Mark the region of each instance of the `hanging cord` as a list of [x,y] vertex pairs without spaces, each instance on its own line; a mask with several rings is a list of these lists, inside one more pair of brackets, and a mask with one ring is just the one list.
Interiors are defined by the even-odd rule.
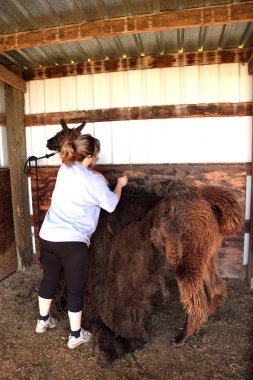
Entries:
[[34,161],[35,163],[35,170],[36,188],[36,201],[37,211],[38,227],[39,231],[41,226],[40,217],[40,206],[39,197],[38,178],[38,160],[46,158],[48,159],[49,157],[53,156],[58,152],[54,152],[54,153],[43,155],[45,156],[39,157],[33,156],[29,156],[24,165],[24,173],[27,175],[29,175],[31,170],[31,162]]
[[24,172],[27,176],[28,175],[30,174],[31,166],[31,162],[33,161],[37,161],[41,159],[47,158],[47,159],[51,157],[52,156],[53,156],[57,153],[59,152],[53,152],[55,153],[47,154],[41,157],[31,156],[28,157],[24,165]]

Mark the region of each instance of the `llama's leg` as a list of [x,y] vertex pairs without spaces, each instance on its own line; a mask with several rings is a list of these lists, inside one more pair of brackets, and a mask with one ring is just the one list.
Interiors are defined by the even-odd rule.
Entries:
[[209,304],[208,316],[210,316],[214,314],[216,310],[217,306],[217,304],[222,302],[225,298],[226,294],[226,287],[225,283],[221,280],[216,270],[214,257],[210,261],[207,272],[206,271],[204,282]]
[[179,334],[172,339],[172,344],[176,347],[180,347],[184,346],[185,343],[188,338],[191,334],[189,334],[188,323],[188,315],[187,315],[185,320],[184,325],[180,334]]
[[178,273],[176,277],[177,279],[180,294],[180,298],[184,308],[187,314],[187,318],[184,327],[180,336],[176,337],[173,343],[175,346],[180,347],[184,345],[186,341],[196,330],[199,327],[208,319],[208,306],[207,299],[204,286],[204,282],[202,277],[200,273],[186,273],[185,270],[183,275]]

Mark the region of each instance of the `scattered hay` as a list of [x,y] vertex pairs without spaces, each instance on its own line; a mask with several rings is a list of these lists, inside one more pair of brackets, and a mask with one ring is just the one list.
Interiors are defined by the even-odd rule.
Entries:
[[192,380],[228,380],[249,380],[253,378],[252,348],[252,294],[247,285],[239,280],[227,280],[228,296],[223,306],[219,308],[214,316],[190,339],[186,346],[180,349],[172,347],[171,342],[176,328],[182,326],[184,315],[179,299],[177,286],[172,276],[168,278],[168,286],[170,290],[170,296],[166,302],[160,304],[159,299],[155,300],[153,312],[148,319],[147,323],[153,336],[151,343],[145,345],[142,349],[130,354],[106,367],[102,368],[96,362],[93,344],[83,345],[72,351],[66,347],[69,330],[67,317],[54,304],[53,313],[60,319],[58,328],[45,334],[36,335],[34,331],[38,313],[37,294],[41,276],[41,267],[36,262],[30,269],[24,272],[17,272],[0,282],[0,379],[33,380],[73,380],[141,380],[179,380],[183,379]]

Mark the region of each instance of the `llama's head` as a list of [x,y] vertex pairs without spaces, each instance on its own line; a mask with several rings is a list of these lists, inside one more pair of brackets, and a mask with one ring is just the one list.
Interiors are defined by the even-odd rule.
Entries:
[[56,135],[51,138],[47,140],[47,144],[46,146],[49,150],[53,150],[59,152],[61,148],[63,140],[67,137],[70,141],[74,141],[81,133],[82,130],[86,123],[85,121],[80,125],[76,128],[68,128],[68,127],[64,119],[61,119],[60,122],[62,126],[62,130],[56,134]]
[[177,198],[173,197],[165,197],[160,201],[158,202],[153,210],[154,214],[153,224],[149,232],[150,236],[150,240],[154,247],[159,251],[165,251],[168,262],[172,265],[179,265],[183,250],[181,242],[181,238],[184,228],[184,219],[185,217],[184,210],[180,202],[178,204]]
[[163,197],[156,205],[153,210],[154,217],[153,218],[153,223],[152,227],[150,231],[150,237],[152,242],[157,248],[164,246],[164,241],[167,236],[169,236],[173,227],[173,222],[175,218],[176,210],[176,201],[164,198]]

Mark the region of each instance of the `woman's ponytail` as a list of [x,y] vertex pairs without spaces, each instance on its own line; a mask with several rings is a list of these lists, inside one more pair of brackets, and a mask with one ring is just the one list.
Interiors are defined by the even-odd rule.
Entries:
[[73,164],[73,163],[76,159],[76,151],[75,142],[72,142],[67,140],[63,142],[60,153],[61,160],[65,165],[69,166]]
[[65,141],[63,141],[60,152],[61,161],[68,166],[72,165],[75,161],[82,162],[86,157],[95,155],[99,153],[100,149],[100,141],[89,134],[87,134],[78,136],[75,140],[71,141],[66,137]]

